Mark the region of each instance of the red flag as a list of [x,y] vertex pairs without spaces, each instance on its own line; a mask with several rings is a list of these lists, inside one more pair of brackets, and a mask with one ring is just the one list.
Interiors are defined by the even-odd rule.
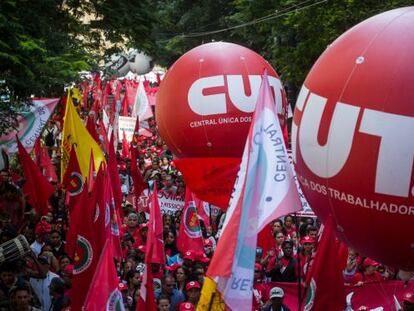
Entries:
[[108,169],[111,181],[112,186],[112,190],[115,203],[115,208],[120,211],[122,217],[123,217],[122,202],[123,198],[121,190],[121,185],[118,170],[115,152],[114,149],[114,134],[112,133],[110,142],[109,146],[108,165]]
[[95,181],[95,185],[93,188],[91,196],[91,201],[97,203],[92,207],[94,210],[94,216],[93,220],[94,230],[94,240],[96,241],[97,251],[99,254],[103,247],[108,236],[110,211],[109,210],[111,201],[110,194],[111,189],[107,189],[107,186],[111,186],[106,181],[108,178],[106,170],[102,162]]
[[185,202],[182,214],[180,226],[179,233],[177,240],[177,247],[183,255],[188,250],[204,252],[203,238],[195,204],[194,199],[193,201],[191,192],[187,187],[186,192]]
[[165,264],[164,246],[163,237],[163,224],[162,217],[158,200],[157,191],[156,185],[154,183],[154,188],[152,196],[152,202],[150,208],[150,213],[148,226],[147,243],[147,250],[149,246],[152,248],[152,255],[149,259],[149,262],[154,263]]
[[122,110],[122,116],[128,116],[129,114],[129,109],[127,89],[125,89],[125,93],[123,98],[122,101],[122,105],[121,110],[122,108],[121,112]]
[[82,192],[85,182],[84,178],[81,173],[76,153],[76,148],[74,145],[71,149],[70,156],[67,168],[65,173],[63,177],[62,184],[63,188],[66,189],[66,198],[65,202],[69,207],[70,212],[73,207],[74,207]]
[[136,311],[147,310],[158,310],[155,302],[155,298],[153,284],[153,278],[151,268],[151,262],[150,258],[152,258],[153,250],[152,245],[148,243],[148,239],[146,244],[147,253],[145,257],[145,261],[146,265],[145,270],[143,275],[143,279],[141,284],[139,293],[139,298],[136,307]]
[[195,203],[199,219],[201,219],[206,227],[209,226],[210,226],[210,208],[209,203],[208,203],[197,198],[196,195],[193,194],[193,199]]
[[125,130],[123,130],[122,147],[122,157],[125,159],[129,158],[129,145],[126,137]]
[[304,309],[307,310],[343,310],[345,307],[345,291],[342,270],[345,265],[345,260],[340,255],[340,251],[341,247],[340,242],[336,239],[334,231],[334,223],[331,215],[327,220],[318,247],[315,259],[307,278],[308,289]]
[[226,210],[228,205],[231,194],[239,167],[241,158],[218,158],[207,157],[203,158],[189,158],[175,159],[174,162],[176,166],[183,174],[186,184],[198,198]]
[[72,280],[72,287],[71,306],[73,310],[80,310],[84,302],[89,286],[93,277],[98,259],[98,245],[96,244],[93,220],[94,218],[96,203],[87,191],[87,187],[85,187],[81,198],[75,207],[71,216],[71,227],[69,231],[75,230],[76,240],[74,259],[74,268]]
[[94,114],[89,114],[89,115],[87,119],[86,127],[88,131],[92,137],[97,143],[99,146],[100,144],[99,136],[96,130],[95,119],[93,115]]
[[99,132],[99,136],[102,137],[103,142],[102,147],[107,154],[109,151],[109,145],[108,134],[104,124],[102,120],[100,120]]
[[113,258],[114,258],[112,246],[111,242],[108,240],[105,244],[103,251],[101,255],[86,298],[83,308],[89,311],[114,310],[124,310],[123,300],[121,292],[118,289],[119,281]]
[[137,198],[141,195],[142,191],[147,188],[147,184],[145,183],[141,173],[138,168],[137,163],[137,149],[134,147],[132,147],[131,152],[131,163],[130,170],[133,183],[134,196]]
[[31,158],[17,137],[16,137],[18,149],[20,163],[23,170],[24,176],[26,181],[23,187],[23,193],[27,196],[27,200],[40,215],[44,215],[49,211],[48,204],[48,200],[50,196],[54,193],[55,189],[42,174],[36,164]]
[[49,156],[48,150],[46,148],[42,148],[41,152],[40,165],[41,168],[43,172],[43,175],[50,181],[52,181],[57,182],[58,178],[54,167]]
[[94,160],[93,150],[91,149],[89,165],[88,184],[88,192],[92,192],[95,182],[96,172]]
[[34,146],[33,152],[34,152],[35,159],[35,163],[39,166],[40,166],[41,158],[42,148],[41,144],[40,135],[36,140]]

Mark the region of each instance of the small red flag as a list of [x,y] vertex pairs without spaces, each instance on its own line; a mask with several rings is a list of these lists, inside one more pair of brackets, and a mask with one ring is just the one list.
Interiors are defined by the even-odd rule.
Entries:
[[129,158],[129,145],[126,137],[125,130],[123,130],[122,147],[122,158],[126,159]]
[[150,207],[150,213],[148,226],[147,243],[147,250],[149,246],[152,248],[152,255],[149,260],[149,262],[154,263],[165,264],[164,244],[163,237],[163,224],[162,217],[158,200],[157,190],[155,183],[152,196],[152,203]]
[[87,120],[86,127],[88,131],[92,137],[97,143],[99,145],[100,145],[100,141],[99,136],[96,130],[95,119],[93,114],[92,113],[88,116]]
[[70,153],[69,162],[67,168],[63,177],[62,184],[63,187],[66,191],[66,198],[65,202],[69,207],[69,212],[75,206],[83,190],[85,184],[85,180],[81,173],[80,168],[77,157],[75,148],[73,145]]
[[121,190],[121,186],[120,179],[118,171],[116,156],[114,149],[114,134],[112,133],[110,142],[109,146],[108,165],[108,170],[110,177],[112,186],[112,190],[115,203],[115,208],[120,211],[121,218],[122,216],[123,218],[122,202],[123,198]]
[[191,192],[187,187],[185,201],[180,224],[179,234],[177,240],[177,247],[179,251],[183,254],[189,250],[200,252],[204,252],[203,238],[195,204],[194,199],[193,201]]
[[48,201],[49,197],[53,194],[55,190],[52,184],[50,184],[46,177],[44,177],[35,162],[31,158],[23,146],[18,138],[16,137],[18,149],[20,163],[23,170],[24,176],[26,181],[23,187],[23,193],[27,196],[27,200],[40,215],[46,214],[49,210],[48,205]]

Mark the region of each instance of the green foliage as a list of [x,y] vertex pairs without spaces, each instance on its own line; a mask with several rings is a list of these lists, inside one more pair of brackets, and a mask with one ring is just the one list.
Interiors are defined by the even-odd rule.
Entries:
[[[160,46],[161,60],[165,65],[170,65],[180,56],[190,49],[200,44],[215,40],[222,40],[241,44],[254,50],[260,54],[271,63],[281,76],[287,88],[290,101],[294,102],[298,91],[311,67],[327,46],[348,29],[367,18],[385,11],[403,6],[412,5],[412,1],[400,0],[273,0],[193,1],[189,2],[176,0],[174,1],[159,1],[158,12],[160,22],[157,29],[158,33],[157,42]],[[204,3],[209,3],[214,9],[204,9]],[[215,32],[215,30],[228,28],[222,32]],[[191,34],[198,31],[197,37]],[[169,32],[173,28],[176,33]],[[190,34],[185,36],[180,34]]]

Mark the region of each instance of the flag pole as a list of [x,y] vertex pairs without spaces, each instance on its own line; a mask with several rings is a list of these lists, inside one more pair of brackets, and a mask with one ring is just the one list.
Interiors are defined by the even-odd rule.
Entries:
[[[297,258],[298,280],[298,310],[301,310],[302,295],[301,280],[301,274],[300,255],[300,247],[298,244],[297,249]],[[299,242],[299,222],[298,217],[296,212],[294,213],[295,219],[295,230],[297,235],[297,239]]]

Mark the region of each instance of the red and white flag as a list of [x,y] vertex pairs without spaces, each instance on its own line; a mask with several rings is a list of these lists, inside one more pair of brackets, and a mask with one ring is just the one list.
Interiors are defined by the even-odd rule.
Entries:
[[177,247],[179,251],[183,254],[189,250],[201,252],[205,252],[204,251],[203,239],[196,206],[191,191],[187,187],[186,192],[185,201],[180,224],[179,234],[177,240]]
[[101,255],[85,301],[83,306],[83,310],[92,311],[113,311],[117,310],[121,311],[124,310],[123,298],[121,293],[118,289],[119,281],[113,258],[114,258],[112,245],[109,239],[105,244]]
[[215,286],[227,307],[232,310],[251,310],[252,302],[252,296],[251,286],[253,279],[257,238],[258,232],[269,222],[274,219],[301,209],[301,204],[293,176],[293,171],[289,163],[286,147],[276,110],[275,103],[269,84],[267,74],[265,74],[262,80],[253,120],[248,135],[238,175],[234,187],[233,195],[230,201],[220,239],[206,275],[209,279],[203,287],[202,294],[198,309],[208,306],[209,302],[207,293]]

